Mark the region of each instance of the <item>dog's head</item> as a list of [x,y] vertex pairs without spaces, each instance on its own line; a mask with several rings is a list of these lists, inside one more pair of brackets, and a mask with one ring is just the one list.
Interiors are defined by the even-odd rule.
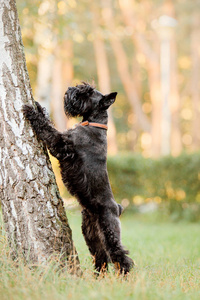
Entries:
[[65,114],[69,117],[75,117],[82,116],[85,118],[95,114],[95,115],[107,110],[115,101],[117,93],[112,93],[105,95],[102,94],[98,91],[92,86],[86,83],[82,83],[84,84],[78,85],[75,87],[69,87],[65,94],[64,99],[64,106]]

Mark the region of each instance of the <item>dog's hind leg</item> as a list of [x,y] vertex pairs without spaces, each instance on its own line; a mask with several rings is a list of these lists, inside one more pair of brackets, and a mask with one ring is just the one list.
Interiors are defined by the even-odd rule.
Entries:
[[115,214],[109,209],[105,208],[104,210],[99,217],[99,221],[100,227],[104,236],[105,245],[108,252],[110,256],[111,260],[120,271],[120,272],[125,274],[128,273],[133,266],[134,264],[131,258],[127,256],[128,252],[124,248],[121,243],[121,234],[120,221],[117,214]]
[[82,212],[82,232],[84,236],[87,245],[91,254],[94,258],[95,268],[97,272],[103,271],[101,272],[103,272],[107,270],[107,265],[110,260],[109,256],[105,248],[103,240],[103,236],[99,228],[98,221],[98,217],[89,213],[85,208]]

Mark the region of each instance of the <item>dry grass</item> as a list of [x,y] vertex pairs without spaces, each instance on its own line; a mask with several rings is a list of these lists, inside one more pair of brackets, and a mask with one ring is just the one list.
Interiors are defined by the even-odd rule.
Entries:
[[92,262],[80,231],[80,212],[67,212],[73,232],[73,236],[80,258],[83,271],[83,275],[79,277],[72,276],[65,272],[58,271],[57,265],[51,262],[46,266],[40,266],[33,271],[21,262],[15,263],[9,258],[9,249],[5,237],[4,229],[0,232],[0,300],[17,299],[42,299],[55,300],[68,299],[143,299],[151,300],[160,299],[200,299],[200,249],[199,224],[158,222],[142,216],[124,216],[122,219],[122,228],[123,242],[130,250],[132,258],[136,261],[137,265],[126,279],[116,275],[111,266],[109,273],[103,278],[100,276],[97,280],[93,273]]

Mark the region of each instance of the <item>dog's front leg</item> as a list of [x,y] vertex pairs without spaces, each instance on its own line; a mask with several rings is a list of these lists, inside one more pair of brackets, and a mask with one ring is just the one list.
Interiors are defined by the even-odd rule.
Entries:
[[66,155],[66,147],[65,142],[64,142],[62,133],[61,133],[54,128],[51,122],[45,113],[44,109],[41,106],[37,101],[36,103],[36,109],[31,105],[24,105],[23,108],[23,112],[25,116],[30,122],[32,127],[38,138],[44,142],[52,155],[56,157],[58,159],[63,159],[63,156]]

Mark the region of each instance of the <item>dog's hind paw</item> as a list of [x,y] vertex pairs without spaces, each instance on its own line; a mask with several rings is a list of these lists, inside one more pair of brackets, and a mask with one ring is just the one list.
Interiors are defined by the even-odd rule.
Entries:
[[126,256],[125,256],[123,260],[119,263],[120,262],[115,262],[114,265],[115,265],[115,269],[119,271],[121,273],[119,274],[123,274],[125,275],[130,272],[130,271],[133,267],[134,266],[134,262],[130,257]]

